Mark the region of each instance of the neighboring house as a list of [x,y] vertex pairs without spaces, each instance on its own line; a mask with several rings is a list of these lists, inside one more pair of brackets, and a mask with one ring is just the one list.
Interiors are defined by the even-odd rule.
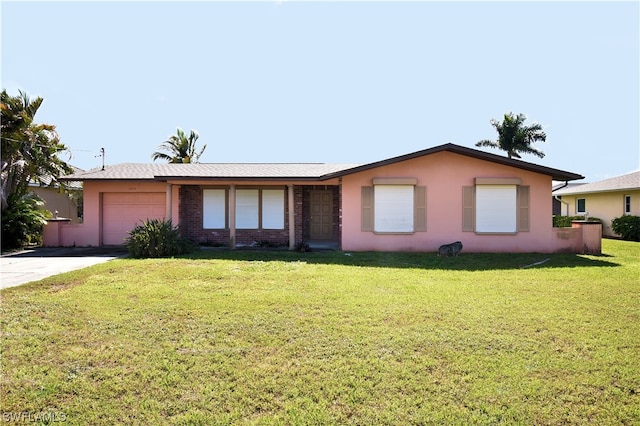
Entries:
[[560,189],[554,192],[564,205],[563,214],[568,216],[585,215],[602,219],[603,223],[603,235],[610,236],[616,236],[611,227],[611,221],[615,218],[625,215],[635,215],[640,216],[640,171],[630,173],[592,183]]
[[[30,182],[29,185],[30,191],[39,196],[45,203],[45,208],[51,212],[52,217],[67,218],[72,223],[81,223],[83,214],[82,197],[82,181],[69,181],[66,183],[67,191],[61,191],[59,185],[55,185],[49,186],[51,178],[43,178],[43,185]],[[84,172],[83,170],[72,166],[75,174]]]
[[568,206],[564,205],[561,200],[556,194],[556,191],[560,190],[560,189],[577,187],[586,183],[580,183],[558,182],[553,182],[552,192],[553,198],[552,202],[553,204],[553,215],[556,216],[568,216]]
[[576,174],[452,144],[446,144],[417,152],[364,165],[342,164],[121,164],[71,175],[65,179],[83,181],[85,217],[82,225],[61,227],[56,244],[93,246],[121,244],[135,225],[148,218],[166,218],[179,225],[183,235],[201,244],[222,244],[234,247],[264,241],[286,244],[292,249],[300,242],[328,244],[346,251],[436,251],[441,244],[462,241],[467,252],[541,252],[572,251],[578,246],[570,241],[577,233],[560,233],[552,227],[552,180],[567,182],[584,178]]

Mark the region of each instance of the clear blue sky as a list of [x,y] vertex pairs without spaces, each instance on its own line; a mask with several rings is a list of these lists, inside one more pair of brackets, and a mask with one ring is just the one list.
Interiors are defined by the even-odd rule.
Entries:
[[45,100],[36,119],[56,126],[62,140],[74,153],[69,163],[85,169],[100,166],[99,149],[105,147],[107,164],[126,162],[151,162],[150,154],[179,127],[200,132],[200,143],[208,145],[201,162],[300,162],[363,163],[377,161],[450,142],[471,147],[480,139],[495,139],[496,133],[489,121],[511,111],[527,115],[529,122],[540,122],[548,135],[547,142],[533,145],[547,154],[544,159],[524,155],[523,160],[582,174],[590,182],[638,170],[640,153],[640,7],[638,2],[294,2],[1,2],[2,37],[1,83],[13,95],[20,89]]

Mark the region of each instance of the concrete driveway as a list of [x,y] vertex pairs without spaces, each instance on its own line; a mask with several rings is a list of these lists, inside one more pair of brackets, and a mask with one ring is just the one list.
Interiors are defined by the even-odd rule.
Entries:
[[87,267],[114,259],[127,256],[126,247],[112,247],[66,248],[36,248],[0,256],[0,289],[17,286],[58,274]]

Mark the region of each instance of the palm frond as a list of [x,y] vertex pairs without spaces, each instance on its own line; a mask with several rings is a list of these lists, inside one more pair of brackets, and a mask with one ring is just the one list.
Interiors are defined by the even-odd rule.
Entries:
[[476,143],[475,146],[482,147],[486,147],[499,148],[499,146],[496,142],[489,140],[481,140]]
[[496,129],[498,136],[497,141],[484,140],[477,142],[475,146],[482,146],[496,148],[507,152],[509,158],[520,158],[519,153],[526,153],[536,155],[540,157],[545,156],[542,152],[531,147],[532,143],[546,141],[546,136],[540,124],[534,123],[528,126],[525,125],[526,117],[524,114],[514,114],[511,112],[504,115],[502,121],[494,119],[490,120],[491,125]]
[[198,162],[199,158],[205,150],[206,146],[205,144],[199,152],[196,152],[196,142],[200,136],[195,130],[191,130],[188,136],[186,134],[181,128],[177,128],[175,134],[170,136],[167,140],[160,145],[158,149],[166,152],[156,152],[152,154],[152,160],[165,160],[171,163],[194,163]]

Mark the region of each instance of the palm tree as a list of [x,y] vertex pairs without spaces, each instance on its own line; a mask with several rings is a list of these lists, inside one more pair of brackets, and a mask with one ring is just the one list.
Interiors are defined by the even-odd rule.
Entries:
[[29,182],[52,185],[59,184],[58,178],[73,171],[68,164],[59,158],[59,154],[69,149],[60,141],[54,125],[35,123],[35,116],[44,99],[38,96],[34,101],[24,92],[20,91],[18,96],[10,96],[5,89],[1,91],[0,96],[1,121],[0,128],[1,177],[0,194],[3,211],[9,208],[9,197],[16,192],[22,195],[28,192],[28,186]]
[[521,158],[518,153],[523,153],[532,154],[542,158],[546,154],[530,146],[533,142],[546,141],[546,135],[540,124],[534,123],[528,126],[524,125],[527,117],[523,114],[519,114],[515,117],[513,113],[504,114],[504,120],[501,122],[492,118],[491,123],[495,128],[498,133],[498,138],[496,141],[486,140],[482,140],[476,143],[476,146],[485,146],[500,149],[506,151],[509,158]]
[[182,129],[177,128],[176,134],[171,136],[157,148],[163,152],[157,151],[152,154],[152,161],[165,160],[171,163],[197,163],[200,157],[206,148],[206,143],[197,154],[195,144],[199,136],[197,132],[193,130],[191,130],[188,138]]

